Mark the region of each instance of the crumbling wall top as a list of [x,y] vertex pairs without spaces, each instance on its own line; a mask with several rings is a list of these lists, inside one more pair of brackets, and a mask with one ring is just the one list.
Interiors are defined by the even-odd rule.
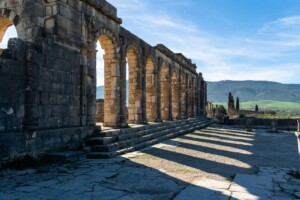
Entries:
[[122,23],[122,19],[117,17],[117,11],[116,7],[115,7],[109,3],[105,0],[79,0],[83,2],[84,2],[89,5],[93,6],[94,8],[98,10],[106,16],[108,17],[117,23],[120,24]]
[[167,56],[172,59],[176,61],[176,62],[185,66],[188,67],[191,72],[196,73],[196,69],[197,67],[196,65],[192,63],[191,59],[187,59],[183,54],[179,53],[176,54],[174,53],[164,45],[162,44],[158,44],[155,48],[166,55]]
[[177,56],[181,59],[186,61],[187,63],[192,64],[192,60],[187,58],[181,53],[176,53]]

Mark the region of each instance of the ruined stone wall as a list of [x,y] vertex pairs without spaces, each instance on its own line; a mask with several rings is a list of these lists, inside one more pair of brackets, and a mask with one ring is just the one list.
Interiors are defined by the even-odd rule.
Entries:
[[[12,159],[17,155],[32,154],[66,147],[72,144],[79,144],[85,136],[91,134],[96,123],[96,112],[97,108],[96,99],[96,43],[99,42],[104,50],[105,96],[103,113],[105,126],[122,127],[130,123],[144,123],[154,121],[170,120],[200,116],[205,116],[205,106],[207,101],[206,84],[202,76],[196,73],[196,66],[181,53],[174,53],[162,44],[153,47],[121,26],[122,19],[118,18],[116,8],[103,0],[76,0],[72,1],[44,0],[0,0],[0,40],[10,25],[15,25],[19,38],[11,40],[8,49],[3,51],[0,57],[0,119],[0,161]],[[128,114],[125,106],[126,98],[126,61],[129,66],[129,97]]]
[[25,110],[25,76],[26,66],[24,62],[25,58],[25,44],[19,40],[10,40],[8,47],[8,49],[4,50],[0,56],[0,95],[0,132],[7,132],[20,131],[22,130]]
[[247,119],[251,119],[252,123],[252,128],[256,128],[271,129],[271,125],[274,120],[275,120],[277,129],[288,130],[297,130],[297,119],[268,119],[250,118],[242,118],[238,119],[231,119],[230,122],[233,125],[240,127],[245,127]]

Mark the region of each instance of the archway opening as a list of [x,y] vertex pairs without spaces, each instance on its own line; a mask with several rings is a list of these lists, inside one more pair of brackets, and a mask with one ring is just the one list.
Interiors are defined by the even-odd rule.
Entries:
[[104,85],[104,60],[103,56],[105,53],[105,52],[102,48],[100,43],[98,40],[96,50],[97,48],[96,63],[96,102],[97,106],[96,113],[96,121],[97,125],[101,125],[100,123],[104,124],[104,90],[105,92]]
[[0,17],[0,54],[2,54],[3,49],[6,49],[8,44],[9,39],[12,38],[17,38],[18,36],[16,28],[13,24],[12,21],[6,18]]
[[[105,35],[101,35],[98,39],[99,44],[101,44],[97,46],[102,48],[98,48],[97,57],[97,65],[96,69],[97,77],[97,99],[100,98],[97,102],[97,106],[96,117],[97,122],[102,122],[104,126],[110,126],[114,127],[118,126],[119,118],[119,104],[118,106],[119,101],[118,96],[116,93],[116,88],[118,88],[118,75],[117,68],[118,63],[116,53],[116,46],[113,41],[109,36]],[[103,55],[103,58],[100,56]]]
[[146,68],[146,115],[148,122],[153,122],[157,120],[157,105],[156,107],[157,99],[156,85],[155,70],[155,66],[154,61],[150,58],[147,59]]
[[128,112],[128,122],[133,124],[137,124],[141,122],[141,86],[139,68],[139,61],[138,52],[133,48],[129,48],[127,51],[127,56],[126,54],[127,60],[127,87],[128,92],[127,96]]
[[179,119],[179,101],[180,97],[179,84],[179,79],[175,70],[173,68],[172,73],[171,81],[172,85],[172,115],[173,119]]
[[169,120],[169,115],[170,109],[169,111],[170,106],[169,82],[169,70],[167,65],[165,64],[164,63],[161,67],[160,72],[160,80],[161,104],[161,114],[162,120]]

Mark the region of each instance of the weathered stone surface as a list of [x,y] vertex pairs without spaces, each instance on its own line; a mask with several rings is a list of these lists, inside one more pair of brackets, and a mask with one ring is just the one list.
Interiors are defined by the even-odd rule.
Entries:
[[[232,199],[251,199],[290,200],[297,199],[298,192],[278,190],[277,186],[282,184],[289,185],[289,188],[297,188],[299,180],[287,174],[295,170],[287,166],[300,166],[294,160],[298,156],[291,153],[295,151],[294,135],[285,132],[286,138],[279,138],[272,134],[267,138],[261,135],[227,127],[220,127],[214,126],[167,141],[142,151],[107,160],[93,160],[85,159],[73,163],[45,166],[34,169],[29,169],[20,171],[10,170],[0,171],[0,199],[89,199],[101,199],[105,200],[116,199],[147,199],[151,200],[162,199],[166,200],[177,199],[219,199],[223,200]],[[279,155],[275,152],[283,147],[288,147],[284,153]],[[255,154],[245,154],[246,150]],[[238,173],[232,181],[232,177],[238,171]],[[277,161],[284,160],[283,164]],[[259,167],[261,166],[274,166],[272,167]],[[291,146],[285,146],[288,142]],[[255,141],[250,139],[255,137]],[[246,146],[246,141],[250,143]],[[270,144],[267,148],[265,144]]]
[[296,192],[295,195],[296,197],[300,198],[300,192]]
[[[180,120],[168,122],[163,123],[154,125],[148,125],[146,130],[143,130],[144,127],[132,128],[132,132],[122,131],[126,133],[118,132],[117,136],[109,137],[105,137],[105,131],[101,135],[87,140],[86,144],[91,146],[91,151],[85,155],[89,158],[108,158],[145,148],[162,141],[167,139],[176,137],[183,134],[204,128],[215,122],[212,121],[201,119],[191,119],[187,120]],[[165,146],[169,146],[171,145],[163,144]]]
[[[161,44],[154,47],[148,44],[121,26],[121,20],[117,15],[117,11],[115,7],[104,0],[99,1],[93,0],[56,1],[52,0],[43,1],[29,0],[25,2],[20,0],[0,0],[0,41],[9,26],[14,25],[20,38],[10,40],[7,49],[1,50],[0,63],[0,162],[27,154],[34,155],[41,152],[69,147],[75,143],[79,144],[87,136],[91,134],[96,121],[103,121],[104,126],[117,127],[126,127],[128,123],[140,123],[155,122],[199,116],[205,116],[205,108],[207,99],[205,82],[202,75],[196,72],[196,66],[182,54],[173,52]],[[104,51],[104,67],[105,77],[103,110],[97,109],[96,94],[96,44],[99,41]],[[129,86],[128,117],[125,106],[126,96],[126,58],[129,66]],[[65,128],[72,128],[73,133],[68,131],[64,132]]]

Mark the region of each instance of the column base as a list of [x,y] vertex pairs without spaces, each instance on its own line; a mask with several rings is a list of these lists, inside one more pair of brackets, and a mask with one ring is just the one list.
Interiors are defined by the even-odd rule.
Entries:
[[155,122],[163,122],[163,120],[159,118],[154,121]]

